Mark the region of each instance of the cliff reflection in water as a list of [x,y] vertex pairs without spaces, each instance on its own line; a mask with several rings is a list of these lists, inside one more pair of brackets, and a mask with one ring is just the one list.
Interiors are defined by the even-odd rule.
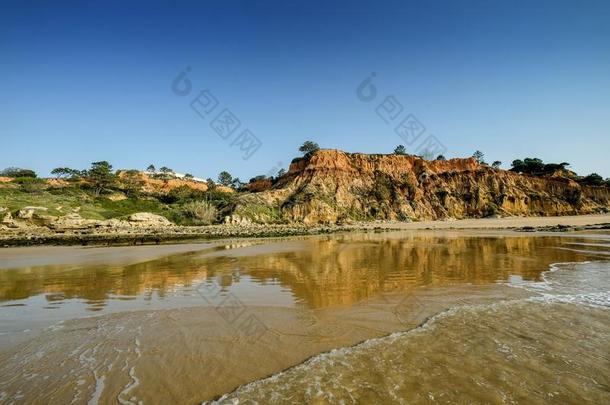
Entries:
[[312,241],[308,249],[288,253],[242,257],[237,258],[239,268],[247,271],[256,280],[261,283],[277,282],[291,290],[298,301],[314,308],[353,303],[376,295],[382,292],[403,291],[419,286],[432,285],[436,286],[465,283],[480,284],[508,281],[509,276],[519,276],[526,280],[536,281],[551,263],[591,259],[588,253],[556,248],[565,242],[565,238],[553,237],[443,237],[439,236],[366,234],[345,236],[341,238],[331,237],[324,240]]
[[226,292],[239,282],[257,285],[278,285],[291,292],[296,302],[313,308],[352,303],[383,292],[404,290],[418,286],[466,283],[480,284],[506,281],[512,274],[533,281],[554,262],[579,261],[595,257],[595,251],[577,251],[556,248],[579,239],[551,236],[474,237],[455,234],[419,234],[405,233],[372,233],[328,236],[324,238],[311,238],[288,243],[294,244],[295,249],[273,249],[289,242],[271,242],[252,247],[247,254],[231,246],[221,246],[212,256],[199,252],[175,255],[156,260],[125,266],[44,266],[0,271],[0,300],[5,303],[43,294],[50,304],[72,299],[85,300],[91,309],[101,308],[110,300],[126,300],[140,298],[147,300],[196,295],[195,287],[205,280],[218,282]]

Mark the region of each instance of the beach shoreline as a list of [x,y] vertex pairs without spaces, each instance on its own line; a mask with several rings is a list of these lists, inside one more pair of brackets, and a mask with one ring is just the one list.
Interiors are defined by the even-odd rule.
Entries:
[[[125,401],[199,403],[227,396],[243,395],[243,389],[294,373],[310,359],[324,359],[327,352],[350,354],[365,342],[416,329],[437,314],[471,308],[483,308],[471,314],[486,321],[472,324],[483,328],[495,319],[490,312],[507,302],[527,303],[541,292],[547,274],[561,263],[576,263],[589,273],[568,286],[580,295],[584,280],[598,280],[606,265],[595,260],[607,260],[608,232],[517,232],[512,229],[467,228],[468,222],[462,228],[387,230],[286,238],[228,239],[211,242],[119,247],[43,246],[0,249],[0,269],[4,287],[3,328],[0,332],[0,389],[9,398],[21,397],[52,403],[69,402],[72,398],[97,399],[102,403]],[[467,342],[485,338],[494,347],[481,353],[495,353],[494,335],[482,330],[463,340],[459,339],[464,330],[453,323],[439,333]],[[508,310],[499,325],[516,322],[523,332],[544,333],[545,328],[531,328]],[[546,321],[546,311],[519,304],[524,313]],[[550,321],[562,319],[561,303],[556,305]],[[605,322],[604,314],[597,312],[591,316],[597,325]],[[436,337],[419,349],[435,351]],[[556,271],[569,281],[579,273]],[[600,220],[579,218],[578,226]],[[581,310],[571,315],[573,320],[588,314]],[[559,225],[548,221],[536,222],[542,227]],[[586,287],[600,289],[596,281]],[[512,324],[499,331],[510,331]],[[327,368],[327,362],[315,363]]]
[[344,224],[305,225],[301,223],[285,224],[214,225],[206,226],[159,226],[128,229],[106,229],[102,230],[94,228],[60,232],[44,227],[30,227],[18,229],[0,229],[0,247],[39,246],[61,245],[66,246],[110,246],[153,245],[217,240],[231,238],[262,238],[316,235],[344,232],[408,230],[459,230],[463,229],[480,230],[549,231],[566,231],[592,229],[610,229],[610,214],[584,215],[552,217],[524,217],[478,218],[455,220],[443,220],[408,222],[386,221],[359,222]]

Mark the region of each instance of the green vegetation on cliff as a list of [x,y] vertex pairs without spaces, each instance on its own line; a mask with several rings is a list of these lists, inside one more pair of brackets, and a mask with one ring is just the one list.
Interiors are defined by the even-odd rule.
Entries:
[[393,153],[371,155],[322,149],[314,142],[306,141],[300,149],[304,156],[293,160],[289,171],[280,170],[276,176],[259,174],[244,185],[225,170],[219,174],[218,181],[197,179],[190,175],[180,175],[164,165],[157,172],[153,164],[145,172],[134,170],[115,170],[108,161],[93,162],[89,169],[82,170],[62,167],[53,170],[56,179],[40,179],[32,169],[6,168],[0,177],[0,213],[15,215],[25,207],[44,207],[44,214],[58,217],[77,213],[84,219],[123,219],[134,213],[145,212],[161,215],[178,225],[204,225],[225,222],[240,224],[249,222],[272,223],[299,221],[315,223],[382,219],[413,220],[437,218],[460,218],[496,215],[560,215],[603,211],[609,208],[609,181],[594,173],[584,177],[566,169],[568,163],[545,163],[535,157],[512,161],[511,171],[500,170],[501,161],[494,161],[491,167],[484,162],[484,154],[478,150],[470,159],[447,159],[441,154],[434,160],[406,154],[400,144]]

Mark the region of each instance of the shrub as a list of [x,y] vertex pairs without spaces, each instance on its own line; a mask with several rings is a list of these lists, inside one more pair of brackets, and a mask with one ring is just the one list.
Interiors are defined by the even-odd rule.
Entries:
[[38,178],[28,177],[18,177],[13,180],[13,182],[19,184],[22,191],[28,193],[39,192],[44,188],[45,184],[44,180]]
[[137,212],[149,212],[161,215],[165,215],[163,206],[157,200],[148,200],[135,198],[131,198],[115,201],[102,197],[92,198],[93,205],[82,206],[81,214],[84,217],[91,215],[99,216],[105,219],[124,217]]
[[406,147],[405,149],[404,145],[398,145],[394,150],[394,154],[399,155],[406,155]]
[[269,178],[265,175],[259,175],[250,179],[249,182],[250,183],[266,180],[268,179],[271,180],[271,178]]
[[444,203],[445,199],[449,193],[448,192],[448,191],[444,189],[439,189],[441,190],[436,191],[436,194],[439,200]]
[[581,189],[576,189],[566,192],[565,199],[566,201],[575,206],[580,206],[580,205],[582,201],[582,193]]
[[244,185],[244,183],[237,177],[233,179],[230,186],[231,187],[237,190],[241,189]]
[[208,225],[213,223],[217,220],[219,211],[210,201],[204,200],[194,201],[187,203],[182,206],[182,212],[186,217],[191,219],[197,222]]
[[145,183],[141,177],[139,171],[135,170],[126,170],[122,179],[125,193],[130,197],[135,198],[139,197],[141,190]]
[[319,145],[317,143],[310,141],[306,141],[299,147],[299,151],[303,153],[304,155],[308,155],[312,154],[320,149]]
[[257,223],[276,223],[281,221],[281,214],[279,208],[270,207],[265,204],[254,202],[246,202],[245,204],[237,207],[233,213]]
[[8,168],[3,169],[5,170],[0,171],[0,176],[16,178],[35,178],[37,177],[36,173],[32,170],[28,169],[24,169],[15,167],[10,167]]
[[221,171],[218,177],[218,183],[224,186],[229,187],[231,186],[233,182],[233,178],[231,174],[230,173],[226,171]]
[[66,167],[57,167],[59,168],[54,168],[51,172],[51,174],[55,175],[58,179],[60,178],[77,179],[83,176],[84,175],[86,171],[83,171]]
[[551,174],[557,171],[565,170],[569,163],[563,162],[558,164],[554,163],[549,163],[545,164],[541,159],[537,158],[526,158],[523,160],[517,159],[512,162],[512,167],[510,170],[514,172],[530,174],[537,175],[546,175]]
[[479,164],[484,164],[484,155],[482,151],[477,150],[472,155]]
[[223,207],[234,206],[236,199],[236,193],[229,193],[216,190],[211,190],[204,193],[205,199],[211,202],[216,206],[222,209]]
[[373,185],[372,194],[374,198],[378,201],[390,201],[393,196],[393,186],[392,181],[390,177],[384,173],[377,171],[375,174],[375,181]]
[[596,186],[601,186],[605,184],[604,180],[601,176],[596,173],[593,173],[585,177],[580,181],[582,184]]
[[487,203],[486,208],[486,216],[490,216],[498,214],[500,211],[499,207],[493,202],[492,203],[491,201]]
[[158,198],[161,202],[168,204],[189,202],[193,200],[197,200],[205,198],[206,192],[199,190],[194,189],[185,185],[170,190],[167,194],[163,195],[164,194],[159,195]]
[[152,172],[153,179],[154,178],[162,180],[167,183],[170,180],[175,178],[175,172],[171,168],[164,166],[160,168],[158,173],[154,172]]
[[112,185],[114,184],[116,177],[112,169],[112,165],[105,161],[101,161],[97,162],[93,162],[90,169],[86,173],[86,178],[92,188],[94,196],[99,196]]

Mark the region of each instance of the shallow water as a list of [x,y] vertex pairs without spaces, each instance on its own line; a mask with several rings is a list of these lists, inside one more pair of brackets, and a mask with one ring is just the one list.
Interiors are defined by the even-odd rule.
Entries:
[[[354,347],[339,349],[313,358],[303,364],[269,378],[249,384],[220,399],[217,403],[283,403],[410,403],[433,401],[443,403],[610,403],[610,269],[607,263],[561,264],[532,289],[542,288],[545,295],[484,305],[466,305],[440,313],[418,328],[365,342]],[[524,283],[526,289],[533,287]]]
[[499,232],[397,232],[354,234],[280,240],[230,242],[145,261],[109,265],[52,260],[53,264],[0,269],[0,402],[98,403],[198,403],[235,390],[220,402],[304,403],[390,403],[435,401],[448,402],[604,402],[608,398],[610,338],[608,308],[610,239],[607,234],[534,235]]
[[0,334],[20,333],[63,320],[92,315],[146,309],[177,308],[210,304],[205,285],[217,284],[223,295],[235,295],[246,305],[304,306],[310,309],[352,304],[388,291],[408,291],[417,287],[462,284],[485,284],[519,280],[536,281],[549,264],[560,261],[578,261],[603,257],[606,246],[600,236],[569,238],[557,236],[465,236],[460,233],[403,233],[347,235],[274,242],[231,242],[212,248],[204,244],[201,251],[175,254],[158,259],[125,265],[116,264],[59,264],[0,269]]

